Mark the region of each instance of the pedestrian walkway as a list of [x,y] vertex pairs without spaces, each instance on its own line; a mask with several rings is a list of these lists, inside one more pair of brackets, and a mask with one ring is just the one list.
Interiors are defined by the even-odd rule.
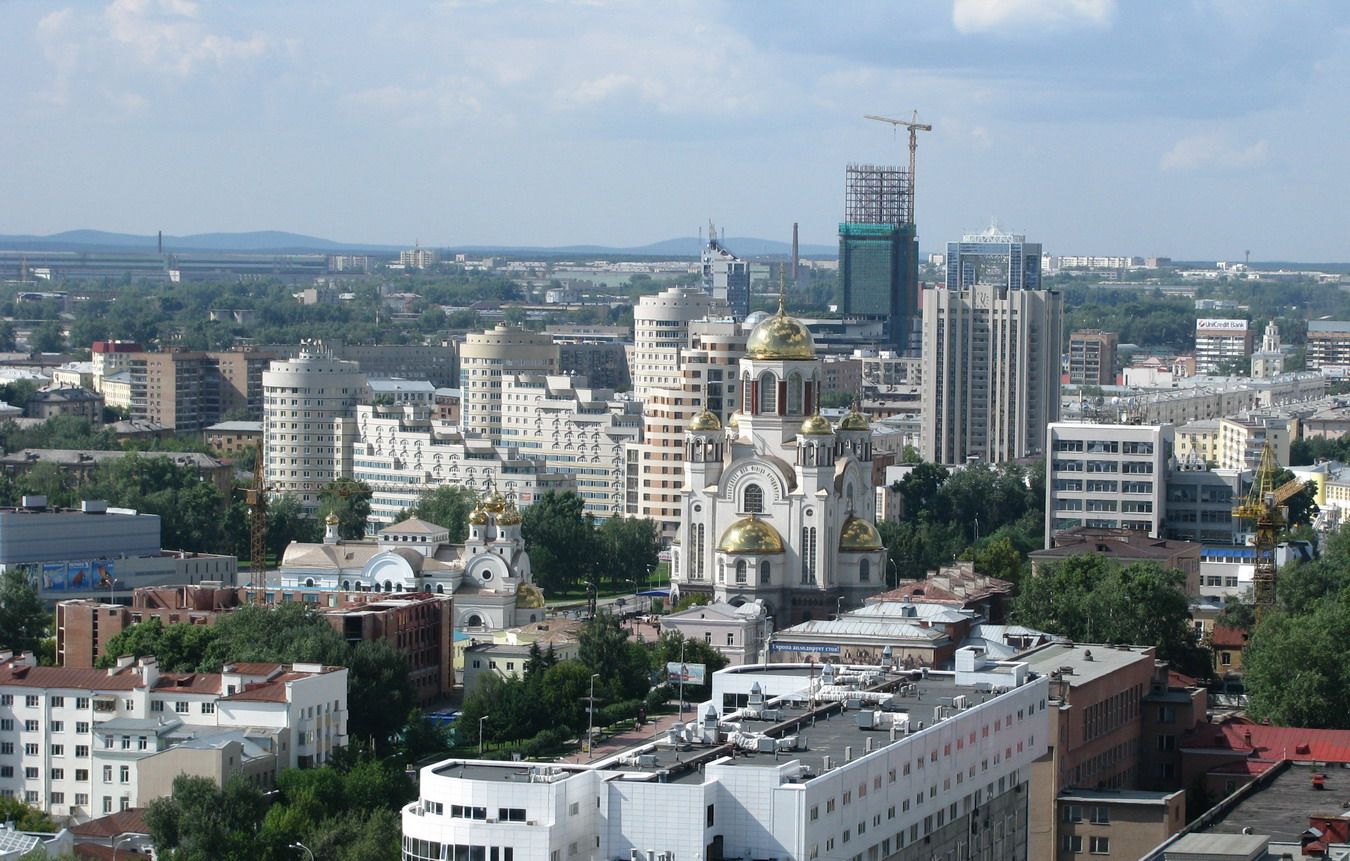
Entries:
[[693,721],[698,706],[689,703],[686,707],[682,720],[679,713],[659,716],[642,727],[629,730],[608,737],[594,744],[592,753],[588,755],[584,750],[561,758],[559,762],[578,763],[597,762],[613,755],[618,752],[655,739],[663,735],[674,723]]

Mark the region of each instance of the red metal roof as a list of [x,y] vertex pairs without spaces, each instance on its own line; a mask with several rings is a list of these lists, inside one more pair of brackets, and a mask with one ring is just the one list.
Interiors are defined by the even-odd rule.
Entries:
[[1247,631],[1243,628],[1220,626],[1216,625],[1213,629],[1211,639],[1211,645],[1218,647],[1242,649],[1247,643]]
[[1240,752],[1246,751],[1255,759],[1350,763],[1350,730],[1309,729],[1305,728],[1269,726],[1255,723],[1245,718],[1231,718],[1217,724],[1202,723],[1182,738],[1181,747],[1200,748],[1229,749]]
[[144,686],[143,679],[129,667],[118,670],[111,675],[105,670],[60,667],[18,666],[10,662],[0,665],[0,685],[40,688],[86,690],[133,690]]
[[136,807],[114,813],[76,825],[70,826],[70,831],[78,838],[110,838],[126,834],[149,834],[144,818],[145,808]]

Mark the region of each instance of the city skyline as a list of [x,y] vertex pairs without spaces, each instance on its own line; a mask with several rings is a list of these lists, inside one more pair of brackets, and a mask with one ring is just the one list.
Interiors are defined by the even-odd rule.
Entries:
[[0,219],[0,233],[43,234],[81,228],[138,233],[286,230],[349,242],[467,246],[641,245],[691,233],[710,216],[731,235],[786,239],[799,221],[803,243],[833,245],[843,210],[845,164],[903,161],[904,135],[862,116],[918,114],[935,129],[920,136],[916,216],[924,252],[996,220],[1046,244],[1048,253],[1139,254],[1189,258],[1330,261],[1346,258],[1336,239],[1350,226],[1339,203],[1350,189],[1336,144],[1350,131],[1344,83],[1350,71],[1350,32],[1331,5],[1116,3],[1109,0],[957,0],[950,4],[852,3],[843,14],[809,4],[762,7],[717,3],[532,5],[452,3],[373,8],[352,4],[200,5],[184,0],[118,0],[96,6],[0,3],[0,26],[10,37],[0,57],[0,150],[17,169],[0,178],[0,197],[14,203]]

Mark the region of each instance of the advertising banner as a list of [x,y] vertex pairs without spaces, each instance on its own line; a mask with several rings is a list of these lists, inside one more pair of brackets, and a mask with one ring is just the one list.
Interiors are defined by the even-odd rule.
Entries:
[[694,663],[668,662],[667,667],[668,679],[670,683],[678,683],[682,682],[686,684],[701,685],[705,683],[706,677],[706,665]]

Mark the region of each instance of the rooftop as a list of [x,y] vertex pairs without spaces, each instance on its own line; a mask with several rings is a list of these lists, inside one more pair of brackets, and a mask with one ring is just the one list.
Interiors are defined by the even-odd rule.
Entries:
[[[1240,835],[1246,827],[1255,835],[1265,835],[1276,841],[1297,843],[1307,826],[1309,815],[1325,815],[1335,819],[1346,812],[1340,807],[1350,789],[1350,774],[1341,769],[1323,769],[1307,764],[1293,763],[1253,790],[1205,830],[1211,834]],[[1325,789],[1314,789],[1312,779],[1313,773],[1326,774]]]
[[206,428],[206,432],[225,433],[262,433],[262,421],[224,421],[212,425]]
[[1046,674],[1059,673],[1074,685],[1086,684],[1139,661],[1147,661],[1152,668],[1155,652],[1154,647],[1122,646],[1064,643],[1052,643],[1033,650],[1023,655],[1018,659],[1026,662],[1032,671]]
[[1247,719],[1234,717],[1217,723],[1203,723],[1181,738],[1180,745],[1184,748],[1203,748],[1244,751],[1257,758],[1286,759],[1296,761],[1350,764],[1350,730],[1318,729],[1269,726],[1255,723]]
[[1181,553],[1192,551],[1198,553],[1201,547],[1199,543],[1181,540],[1153,538],[1137,530],[1088,527],[1076,527],[1054,534],[1055,547],[1033,551],[1028,555],[1034,559],[1056,559],[1080,554],[1088,550],[1104,555],[1127,559],[1170,559]]

